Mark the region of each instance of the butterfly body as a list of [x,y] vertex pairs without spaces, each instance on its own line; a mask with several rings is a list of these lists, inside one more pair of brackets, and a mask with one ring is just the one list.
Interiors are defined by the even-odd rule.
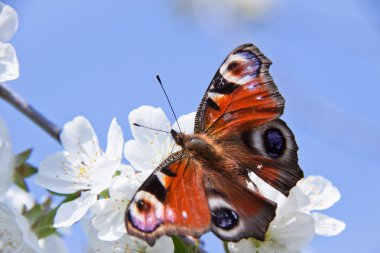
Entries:
[[253,237],[259,240],[264,240],[270,223],[275,217],[276,203],[264,197],[259,188],[251,189],[246,186],[250,180],[248,174],[253,172],[268,184],[286,196],[303,174],[298,165],[297,152],[298,147],[291,131],[283,121],[277,118],[283,113],[284,101],[268,72],[271,63],[253,44],[245,44],[233,50],[220,67],[209,86],[198,109],[195,120],[194,134],[179,133],[173,130],[171,132],[173,139],[183,149],[166,158],[139,189],[131,201],[126,212],[126,226],[129,233],[145,240],[152,246],[158,237],[165,234],[198,237],[210,229],[222,240],[237,241],[243,238]]

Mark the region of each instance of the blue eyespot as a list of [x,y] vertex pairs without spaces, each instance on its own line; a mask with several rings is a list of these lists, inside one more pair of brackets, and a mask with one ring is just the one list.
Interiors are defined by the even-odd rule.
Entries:
[[212,210],[211,214],[213,223],[218,227],[227,230],[229,230],[236,226],[238,222],[238,216],[235,212],[230,209],[223,207]]
[[285,139],[282,133],[279,129],[273,128],[269,128],[271,129],[266,130],[263,137],[264,145],[266,151],[269,156],[273,158],[276,158],[280,157],[283,153],[285,149],[286,143]]

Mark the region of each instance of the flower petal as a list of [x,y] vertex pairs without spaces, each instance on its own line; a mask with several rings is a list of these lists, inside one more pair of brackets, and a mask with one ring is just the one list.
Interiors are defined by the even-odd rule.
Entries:
[[2,3],[0,3],[0,42],[6,42],[10,40],[12,38],[18,27],[18,19],[17,14],[13,8],[8,5],[6,5]]
[[167,134],[165,133],[159,132],[141,127],[136,126],[133,124],[139,124],[143,126],[152,128],[166,131],[170,131],[170,123],[165,114],[161,108],[155,108],[151,106],[142,106],[132,111],[129,115],[129,120],[132,134],[135,139],[141,141],[145,143],[150,143],[153,139],[160,143],[162,143],[166,141]]
[[60,138],[65,150],[69,152],[72,157],[73,161],[79,160],[83,161],[87,164],[91,163],[91,160],[101,155],[101,151],[99,146],[98,139],[91,125],[87,119],[81,116],[77,116],[71,121],[65,124],[61,133]]
[[344,222],[328,216],[320,213],[313,213],[311,214],[314,219],[315,229],[315,233],[325,236],[333,236],[337,235],[343,231],[345,229],[346,225]]
[[124,156],[135,169],[139,171],[150,170],[154,169],[162,162],[161,158],[156,155],[160,153],[160,148],[153,145],[153,142],[148,144],[135,140],[130,140],[125,143],[124,150]]
[[169,253],[174,252],[174,246],[173,242],[171,238],[167,236],[163,236],[158,239],[153,247],[147,247],[146,252],[147,253],[158,253],[167,252]]
[[[194,132],[194,128],[196,112],[193,112],[188,114],[180,116],[178,119],[178,122],[181,128],[182,132],[186,133],[187,134],[193,134]],[[172,129],[173,129],[178,132],[179,132],[179,130],[177,122],[176,122],[172,125]]]
[[109,188],[112,178],[119,167],[121,162],[121,160],[114,160],[110,159],[109,160],[107,156],[105,156],[101,158],[97,164],[93,169],[90,174],[90,180],[92,184],[91,192],[97,194],[108,188]]
[[148,106],[142,106],[134,110],[129,114],[129,118],[132,134],[135,139],[125,142],[124,155],[126,158],[136,170],[142,171],[156,168],[170,153],[174,145],[174,142],[169,133],[165,133],[148,129],[134,125],[134,123],[144,126],[165,131],[170,131],[170,123],[161,109]]
[[144,182],[139,180],[136,177],[132,178],[133,177],[128,178],[124,176],[118,176],[113,179],[110,186],[109,190],[111,198],[128,201],[132,198],[134,194],[141,185]]
[[95,203],[97,199],[97,195],[93,194],[90,194],[90,192],[82,192],[80,197],[72,201],[62,204],[58,209],[56,215],[54,219],[54,227],[58,228],[59,227],[66,227],[70,226],[82,218],[86,213],[91,206]]
[[88,221],[84,219],[82,223],[85,230],[88,235],[89,240],[88,247],[86,251],[88,253],[107,253],[111,251],[117,253],[130,252],[153,253],[160,252],[170,253],[174,251],[174,246],[172,241],[170,237],[164,236],[157,240],[154,247],[149,247],[146,242],[130,236],[126,234],[116,241],[103,241],[98,239],[97,232],[92,225]]
[[67,194],[73,193],[79,190],[90,189],[91,183],[87,178],[78,176],[78,168],[74,167],[67,159],[70,155],[66,152],[57,152],[47,157],[41,162],[40,167],[35,180],[37,184],[54,192],[60,193]]
[[10,139],[7,128],[3,120],[1,118],[0,121],[0,174],[0,196],[2,196],[6,191],[10,185],[12,181],[13,170],[14,164],[14,157],[11,144]]
[[8,205],[11,209],[21,213],[24,207],[27,210],[31,209],[34,205],[34,199],[32,195],[28,192],[27,192],[15,185],[11,185],[8,189],[2,201]]
[[1,43],[0,41],[0,82],[4,82],[16,79],[19,77],[19,65],[16,53],[12,45],[8,43]]
[[[22,232],[23,236],[22,235],[23,240],[26,244],[37,252],[41,251],[40,250],[40,246],[39,248],[37,237],[33,231],[31,229],[27,219],[23,216],[19,214],[16,213],[15,216],[15,220],[17,224]],[[25,253],[30,251],[26,250]]]
[[125,226],[124,219],[124,215],[126,207],[128,202],[123,202],[116,199],[101,199],[96,202],[91,209],[94,214],[92,221],[93,226],[98,230],[98,239],[105,241],[112,241],[120,239],[127,232]]
[[117,123],[116,118],[114,118],[111,123],[108,134],[107,147],[106,153],[105,153],[109,160],[110,159],[117,160],[121,160],[123,151],[123,146],[124,142],[122,130],[119,124]]
[[309,176],[298,183],[298,185],[304,193],[308,196],[310,200],[310,204],[309,204],[302,208],[306,212],[313,210],[321,210],[326,209],[330,207],[340,199],[340,193],[338,189],[333,186],[331,182],[323,177],[319,176]]
[[31,231],[29,224],[25,217],[17,213],[12,212],[4,203],[0,203],[0,233],[1,237],[0,246],[0,251],[3,252],[33,253],[40,252],[36,235]]
[[299,212],[294,213],[288,213],[284,215],[280,216],[276,216],[275,220],[271,223],[269,228],[271,236],[280,244],[284,245],[285,248],[289,250],[298,250],[307,245],[314,236],[314,220],[310,215]]
[[237,242],[229,242],[228,244],[228,248],[231,253],[248,253],[257,252],[257,249],[252,239],[244,239]]
[[59,236],[53,235],[40,239],[38,242],[42,250],[42,253],[52,253],[50,252],[59,253],[67,253],[69,252],[64,242]]
[[108,137],[107,150],[103,157],[98,158],[98,162],[93,165],[96,166],[92,169],[91,175],[92,189],[90,190],[94,193],[99,193],[104,190],[108,188],[115,173],[119,169],[121,162],[122,157],[124,140],[121,127],[117,124],[116,119],[113,119],[109,128]]

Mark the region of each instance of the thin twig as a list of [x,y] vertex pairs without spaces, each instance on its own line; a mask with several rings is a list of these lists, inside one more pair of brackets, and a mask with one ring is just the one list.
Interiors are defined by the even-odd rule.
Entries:
[[13,91],[10,90],[4,83],[0,83],[0,97],[12,105],[30,119],[34,122],[44,130],[52,137],[57,141],[60,142],[59,136],[61,129],[42,115],[37,111],[23,99]]

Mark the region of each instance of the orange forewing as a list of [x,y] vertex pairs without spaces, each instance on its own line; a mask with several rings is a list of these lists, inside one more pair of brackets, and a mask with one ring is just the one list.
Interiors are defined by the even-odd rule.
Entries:
[[[268,71],[271,61],[262,54],[256,47],[251,44],[247,44],[239,47],[232,51],[224,61],[212,80],[198,109],[195,130],[195,132],[199,132],[206,133],[211,136],[218,136],[228,134],[232,131],[242,131],[246,128],[251,128],[278,118],[283,113],[284,103],[284,98],[281,96]],[[225,132],[226,128],[230,130]]]
[[[177,174],[175,177],[165,176],[165,187],[167,190],[167,196],[164,203],[165,209],[165,221],[172,224],[176,225],[176,227],[185,230],[187,235],[192,234],[197,237],[206,230],[208,229],[210,221],[210,212],[207,203],[206,193],[205,192],[203,182],[203,170],[195,162],[195,160],[187,157],[170,165],[169,169]],[[176,216],[170,217],[171,212]],[[196,235],[192,230],[193,229],[197,231]]]
[[[127,230],[129,234],[137,236],[146,240],[148,244],[153,245],[156,239],[162,235],[177,235],[198,237],[210,228],[210,212],[203,183],[203,170],[195,163],[194,159],[188,157],[184,157],[177,160],[165,162],[149,177],[147,181],[157,178],[165,188],[165,199],[161,202],[158,200],[152,208],[158,211],[162,205],[163,211],[163,217],[153,217],[163,221],[154,230],[145,232],[141,227],[137,227],[131,217],[136,218],[142,217],[141,222],[142,226],[147,225],[152,222],[149,216],[144,215],[144,210],[139,213],[130,214],[126,213],[126,220]],[[138,201],[150,197],[144,197],[144,193],[148,195],[156,190],[151,188],[152,183],[142,185],[138,191],[143,193],[141,199],[135,199],[137,195],[134,196],[127,210],[134,210],[134,205],[137,205]]]
[[242,131],[241,126],[245,126],[247,128],[256,126],[268,122],[277,118],[283,113],[283,101],[282,97],[279,97],[276,88],[275,90],[272,82],[261,84],[262,77],[260,77],[247,84],[239,86],[232,94],[221,96],[215,99],[221,110],[217,111],[210,107],[206,108],[205,115],[205,131],[211,135],[218,135],[232,126],[238,131]]

